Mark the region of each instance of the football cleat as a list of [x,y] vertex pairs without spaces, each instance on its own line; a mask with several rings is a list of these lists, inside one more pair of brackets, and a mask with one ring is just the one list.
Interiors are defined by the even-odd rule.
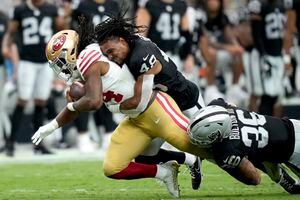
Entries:
[[200,186],[202,179],[201,165],[202,163],[200,158],[198,157],[196,157],[196,160],[192,166],[187,166],[189,170],[191,177],[192,187],[194,190],[198,190]]
[[300,185],[298,181],[294,178],[288,174],[289,173],[284,170],[286,169],[281,168],[281,177],[278,183],[281,187],[283,187],[288,193],[293,194],[300,194]]
[[166,186],[170,194],[175,198],[179,198],[180,196],[180,192],[178,182],[179,165],[176,161],[173,160],[159,165],[167,170],[167,176],[166,174],[165,178],[161,179]]

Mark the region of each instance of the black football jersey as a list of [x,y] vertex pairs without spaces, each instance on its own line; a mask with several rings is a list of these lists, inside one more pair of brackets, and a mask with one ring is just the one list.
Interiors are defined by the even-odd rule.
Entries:
[[78,5],[78,7],[73,10],[72,15],[72,27],[77,30],[78,20],[79,16],[83,16],[92,21],[95,26],[100,23],[107,19],[111,15],[115,16],[120,13],[119,3],[113,0],[105,0],[104,2],[100,2],[98,3],[94,0],[82,0]]
[[131,48],[131,51],[126,63],[134,77],[137,79],[137,77],[151,69],[157,60],[161,62],[162,68],[161,72],[155,75],[154,82],[155,88],[165,92],[169,94],[176,102],[181,110],[185,110],[190,108],[196,105],[198,100],[199,95],[199,91],[196,85],[184,78],[182,74],[178,71],[176,66],[173,62],[163,51],[159,49],[157,45],[147,38],[137,36]]
[[39,63],[47,62],[46,58],[44,54],[45,48],[47,43],[55,32],[55,19],[58,15],[57,8],[53,5],[45,3],[40,7],[36,8],[31,8],[26,4],[28,3],[24,3],[14,8],[13,16],[12,20],[18,21],[19,25],[19,33],[21,41],[19,50],[21,59]]
[[[277,56],[281,55],[283,41],[284,27],[285,19],[286,21],[285,13],[283,5],[277,4],[274,5],[266,2],[262,2],[258,0],[252,0],[249,4],[249,9],[251,14],[253,14],[261,16],[263,24],[263,29],[261,35],[264,48],[265,51],[268,55]],[[255,31],[257,30],[253,30],[251,31]]]
[[206,18],[204,22],[205,27],[208,32],[208,36],[209,35],[211,39],[209,40],[213,41],[222,42],[227,42],[225,41],[224,32],[224,28],[229,25],[231,25],[231,24],[227,15],[223,14],[222,14],[220,18],[216,18],[212,19]]
[[276,162],[284,162],[288,161],[294,150],[295,136],[293,125],[289,119],[283,117],[282,119],[269,116],[261,115],[231,106],[225,103],[223,99],[219,99],[211,102],[209,105],[219,105],[227,109],[231,117],[232,127],[230,135],[220,142],[213,144],[213,148],[214,158],[219,166],[225,169],[228,168],[233,168],[239,165],[240,161],[245,157],[254,163],[265,161]]
[[300,27],[300,0],[284,0],[285,5],[285,9],[289,10],[291,9],[295,10],[296,14],[296,25],[298,32],[298,43],[300,46],[300,33],[299,35]]
[[148,32],[148,36],[154,43],[158,44],[161,49],[166,52],[168,51],[172,52],[176,51],[176,47],[178,44],[181,34],[180,35],[181,27],[181,20],[186,11],[187,7],[185,0],[176,0],[172,3],[167,3],[160,0],[140,0],[140,6],[144,6],[147,9],[151,16],[151,20]]
[[[8,20],[6,16],[5,15],[0,13],[0,46],[2,46],[2,43],[3,37],[7,28],[7,20]],[[0,56],[0,66],[2,66],[4,62],[4,59],[1,53]]]

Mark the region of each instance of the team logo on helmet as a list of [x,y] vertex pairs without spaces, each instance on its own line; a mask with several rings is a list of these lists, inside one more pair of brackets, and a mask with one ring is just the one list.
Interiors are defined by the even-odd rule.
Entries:
[[209,139],[212,143],[219,140],[222,136],[221,132],[219,129],[217,130],[216,131],[211,133],[208,137]]
[[64,44],[66,40],[66,36],[64,34],[62,35],[61,35],[56,38],[55,39],[53,43],[52,49],[55,51],[59,50]]

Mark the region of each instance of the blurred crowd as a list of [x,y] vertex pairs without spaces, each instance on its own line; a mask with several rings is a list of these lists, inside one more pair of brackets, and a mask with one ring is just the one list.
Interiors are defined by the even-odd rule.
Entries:
[[[281,117],[284,113],[283,106],[287,99],[299,96],[300,84],[299,71],[300,61],[298,49],[299,43],[297,29],[299,23],[297,15],[300,1],[296,0],[22,0],[3,0],[0,13],[0,37],[2,49],[0,60],[0,140],[1,150],[9,156],[14,156],[16,144],[20,142],[29,142],[32,134],[43,124],[48,120],[53,119],[66,103],[64,96],[64,92],[67,86],[63,81],[54,78],[53,73],[47,65],[44,50],[47,42],[54,33],[63,29],[77,29],[80,16],[84,16],[92,21],[96,25],[108,18],[110,14],[115,15],[127,11],[126,15],[132,18],[137,25],[148,26],[142,34],[152,40],[174,61],[186,78],[196,83],[201,90],[206,104],[216,98],[223,98],[232,103],[259,113]],[[81,152],[89,153],[99,148],[106,149],[111,134],[122,117],[112,114],[104,107],[92,114],[87,113],[82,114],[78,120],[69,126],[60,130],[48,141],[32,148],[35,153],[52,154],[51,148],[68,148],[76,145]]]

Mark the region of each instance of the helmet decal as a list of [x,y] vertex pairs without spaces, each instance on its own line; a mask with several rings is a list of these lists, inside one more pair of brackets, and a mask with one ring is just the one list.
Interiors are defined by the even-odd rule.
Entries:
[[208,136],[209,139],[212,143],[218,140],[222,137],[222,134],[220,130],[219,129],[217,130],[214,132],[213,132],[209,135]]
[[55,51],[58,51],[64,44],[66,40],[66,36],[63,34],[61,35],[56,38],[55,39],[53,43],[52,49]]

